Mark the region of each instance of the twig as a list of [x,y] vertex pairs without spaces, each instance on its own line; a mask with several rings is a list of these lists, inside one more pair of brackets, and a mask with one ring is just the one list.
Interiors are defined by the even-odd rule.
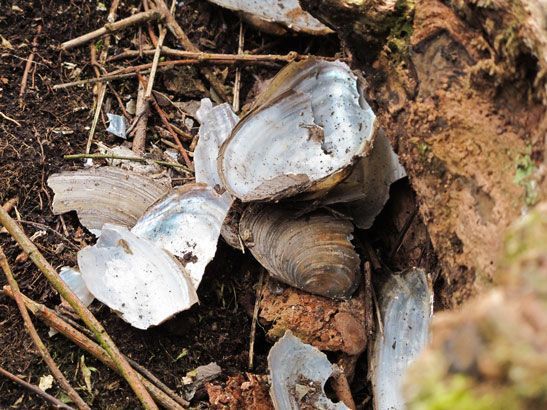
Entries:
[[[235,76],[233,92],[233,105],[232,103],[233,111],[236,113],[240,110],[240,99],[241,77],[241,68],[237,66]],[[241,55],[243,53],[244,43],[244,35],[243,24],[240,20],[239,34],[238,45],[238,55]]]
[[167,119],[166,115],[157,102],[155,98],[151,99],[152,104],[159,115],[162,121],[162,122],[169,132],[174,140],[180,153],[184,160],[186,165],[190,169],[194,169],[191,161],[186,150],[182,144],[176,132],[171,125]]
[[255,297],[255,302],[251,327],[250,339],[249,356],[249,362],[248,364],[249,370],[252,370],[254,366],[254,347],[256,331],[256,325],[260,308],[260,301],[263,284],[264,275],[264,271],[265,270],[261,269],[259,279],[256,290]]
[[24,232],[2,207],[0,210],[0,222],[28,255],[33,262],[42,272],[47,279],[52,285],[74,310],[90,330],[92,330],[97,340],[112,359],[122,375],[127,381],[141,402],[145,409],[157,409],[156,405],[135,372],[124,358],[115,344],[101,324],[62,280],[56,271],[43,256],[33,242],[31,242]]
[[82,45],[106,34],[111,33],[136,24],[146,21],[158,19],[162,19],[162,13],[155,9],[135,14],[127,18],[111,23],[107,23],[101,28],[61,44],[61,49],[65,50]]
[[354,401],[348,381],[342,369],[338,368],[332,373],[332,382],[331,384],[339,400],[343,402],[346,406],[352,410],[356,410],[356,406]]
[[[200,50],[192,43],[176,20],[173,14],[168,10],[164,0],[154,0],[157,9],[161,11],[165,19],[166,24],[169,29],[175,36],[183,47],[184,48],[189,51],[199,52]],[[224,86],[212,71],[207,67],[202,67],[201,72],[206,77],[214,91],[218,94],[219,97],[225,101],[228,101]]]
[[9,212],[17,205],[19,198],[17,197],[13,197],[15,198],[12,198],[2,205],[3,209],[7,212]]
[[[212,61],[216,63],[240,63],[283,62],[287,63],[304,60],[311,58],[319,60],[332,61],[340,60],[341,61],[346,61],[349,59],[333,57],[302,54],[292,51],[285,55],[271,54],[252,54],[249,52],[242,54],[212,53],[181,50],[174,49],[167,47],[162,47],[162,54],[174,57],[178,57],[197,60],[199,62],[203,62]],[[117,61],[126,58],[133,58],[139,56],[139,50],[128,50],[111,57],[106,61],[110,62]],[[141,52],[145,55],[153,55],[156,50],[151,49]]]
[[123,160],[139,162],[144,163],[154,163],[160,165],[183,169],[188,172],[192,172],[190,169],[181,164],[171,162],[167,161],[157,160],[150,159],[137,157],[119,156],[108,154],[73,154],[69,155],[64,155],[63,159],[82,159],[86,158],[99,159],[104,159]]
[[0,374],[1,374],[16,383],[24,387],[34,393],[38,395],[51,404],[55,409],[73,410],[73,408],[69,406],[42,390],[38,387],[23,380],[15,375],[0,367]]
[[62,388],[74,402],[79,409],[90,410],[90,408],[69,383],[56,364],[36,331],[21,295],[17,282],[14,277],[5,255],[0,245],[0,264],[10,287],[13,291],[13,295],[22,317],[26,328],[34,344],[38,350],[42,358],[49,368],[52,374]]
[[0,110],[0,116],[6,120],[7,120],[13,123],[19,127],[21,126],[21,123],[20,123],[16,120],[6,115],[2,112]]
[[146,78],[137,74],[138,80],[138,88],[136,106],[136,113],[133,132],[133,142],[132,149],[135,154],[141,155],[145,152],[146,136],[149,108],[149,104],[145,94],[147,86],[146,84]]
[[[54,311],[48,308],[44,305],[38,303],[22,294],[24,303],[31,312],[48,326],[54,329],[69,339],[81,348],[89,353],[104,364],[119,374],[121,373],[114,362],[104,349],[94,342],[83,333],[67,323]],[[141,375],[137,373],[138,376],[142,381],[146,388],[159,404],[169,409],[181,409],[189,404],[185,400],[178,396],[176,401],[170,397]],[[4,286],[3,292],[13,299],[13,292],[9,286]],[[181,402],[180,406],[177,402]]]
[[402,244],[406,234],[408,231],[417,214],[418,210],[417,206],[415,206],[411,214],[407,219],[404,224],[392,249],[389,254],[389,260],[392,260],[399,250]]
[[33,63],[34,57],[37,49],[38,43],[38,38],[42,31],[42,25],[37,26],[37,31],[32,43],[32,47],[31,52],[27,60],[21,82],[19,96],[19,105],[22,109],[24,105],[24,97],[26,90],[28,75]]
[[[94,135],[106,93],[106,84],[100,82],[97,91],[97,101],[93,121],[88,135],[88,139],[86,145],[86,153],[90,152]],[[111,36],[109,34],[105,39],[99,60],[99,64],[105,64],[108,54],[108,49],[110,45]],[[114,0],[111,5],[107,19],[109,24],[114,22],[119,4],[120,0]],[[99,67],[94,67],[96,70],[96,76],[100,77]],[[91,45],[92,51],[92,56],[96,50],[94,44]]]

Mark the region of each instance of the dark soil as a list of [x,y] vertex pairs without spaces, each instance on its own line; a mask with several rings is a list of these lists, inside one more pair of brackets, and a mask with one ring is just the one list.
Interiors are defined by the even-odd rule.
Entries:
[[[0,117],[0,205],[17,195],[19,201],[17,212],[27,233],[55,268],[75,264],[76,250],[92,242],[94,238],[82,228],[75,214],[54,216],[51,211],[52,193],[46,185],[48,176],[61,170],[81,167],[82,163],[63,160],[63,155],[84,152],[93,113],[93,86],[75,87],[54,92],[51,85],[93,76],[88,45],[60,53],[60,43],[100,27],[106,22],[106,11],[97,10],[98,1],[1,1],[0,33],[14,48],[0,48],[0,111],[20,124]],[[200,304],[155,329],[140,331],[131,327],[97,301],[90,307],[123,352],[147,368],[175,390],[180,389],[182,377],[189,371],[214,361],[223,368],[223,377],[247,370],[250,326],[258,267],[247,255],[241,255],[222,243],[215,260],[209,267],[199,289]],[[122,379],[61,336],[47,337],[47,327],[34,320],[39,332],[62,371],[93,408],[126,409],[138,407],[138,401]],[[236,52],[240,19],[233,14],[202,1],[187,1],[177,9],[177,17],[193,42],[205,51]],[[34,349],[15,304],[6,296],[0,295],[0,366],[37,385],[40,377],[50,373]],[[321,55],[333,55],[341,49],[335,36],[319,39],[303,36],[274,38],[247,27],[244,47],[248,50],[262,47],[264,53],[285,53],[292,50]],[[21,251],[6,233],[0,232],[0,243],[6,252],[22,291],[31,298],[50,307],[58,305],[60,298],[30,261],[14,262]],[[403,210],[389,206],[384,212],[374,242],[382,258],[387,258],[395,237],[415,205],[408,183],[402,183],[397,189],[409,198]],[[406,264],[400,260],[413,253],[416,262],[431,269],[435,264],[431,249],[422,249],[429,239],[417,217],[410,237],[418,239],[405,241],[391,267],[399,270]],[[0,407],[47,408],[42,400],[0,377]],[[252,97],[259,82],[272,76],[281,66],[248,66],[243,69],[242,105]],[[22,108],[18,102],[19,89],[24,69],[38,25],[43,25]],[[254,369],[259,373],[266,373],[266,356],[270,345],[259,326],[257,332]],[[118,34],[109,55],[116,54],[138,37],[138,28],[130,28]],[[113,82],[112,86],[122,96],[136,94],[136,79]],[[79,363],[83,355],[87,366],[97,369],[92,374],[92,392],[86,390]],[[99,122],[96,139],[111,145],[120,141],[105,133],[104,122]],[[119,18],[129,15],[132,7],[139,8],[140,1],[121,1]],[[104,111],[121,113],[116,99],[109,91]],[[119,63],[128,66],[150,61],[137,59]],[[229,68],[226,83],[232,85],[235,69]],[[48,393],[61,397],[62,393],[55,385]],[[148,140],[164,149],[157,135]],[[168,35],[165,43],[176,48],[172,36]],[[191,98],[176,94],[174,100],[183,101]],[[161,124],[153,114],[149,125]],[[161,75],[156,89],[164,91]],[[397,223],[390,212],[395,212],[401,220]],[[0,274],[0,286],[5,285],[5,278]],[[418,254],[411,246],[422,247]],[[197,99],[208,96],[202,93]]]

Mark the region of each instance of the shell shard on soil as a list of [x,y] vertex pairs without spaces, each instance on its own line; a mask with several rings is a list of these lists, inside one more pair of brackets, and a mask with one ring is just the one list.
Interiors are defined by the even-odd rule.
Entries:
[[382,289],[379,297],[380,311],[383,324],[383,336],[379,331],[374,342],[371,358],[371,368],[373,392],[375,409],[381,410],[396,409],[405,409],[405,404],[402,393],[403,384],[406,370],[426,346],[429,339],[429,326],[432,314],[433,302],[432,292],[424,271],[420,269],[412,269],[400,275],[392,275]]
[[231,205],[211,187],[204,184],[187,184],[174,190],[155,204],[142,216],[131,230],[133,234],[146,239],[158,246],[181,258],[183,264],[190,277],[195,288],[199,285],[207,265],[215,256],[218,240],[223,222]]
[[333,403],[326,395],[324,389],[326,381],[337,368],[329,362],[326,355],[313,346],[304,343],[288,330],[283,337],[271,348],[268,357],[268,364],[271,381],[270,395],[275,409],[282,410],[309,408],[335,410],[344,410],[349,408],[342,403]]
[[[332,33],[332,30],[327,27],[301,8],[298,0],[209,0],[211,2],[231,10],[241,12],[250,17],[251,23],[257,19],[269,23],[277,23],[294,31],[317,35],[323,35]],[[265,31],[272,31],[271,29]]]
[[199,129],[199,139],[194,152],[195,177],[197,182],[206,184],[212,187],[218,186],[222,187],[222,183],[217,171],[217,159],[220,147],[227,138],[239,120],[232,110],[229,104],[225,103],[213,107],[210,99],[203,99],[197,115],[201,125]]
[[276,279],[307,292],[333,298],[349,298],[358,286],[360,274],[360,259],[351,242],[352,238],[353,226],[350,221],[336,217],[327,212],[319,211],[301,216],[298,215],[298,210],[284,209],[274,205],[253,204],[244,211],[240,221],[240,235],[254,256],[269,272]]
[[81,272],[77,268],[73,268],[65,266],[60,269],[59,276],[72,291],[81,301],[85,306],[89,306],[94,300],[94,296],[90,293],[82,277]]
[[343,181],[332,189],[322,200],[322,204],[338,204],[337,209],[352,218],[356,226],[362,229],[367,229],[371,227],[376,217],[381,211],[389,198],[389,191],[392,183],[406,176],[406,172],[400,162],[389,141],[382,132],[377,134],[370,154],[362,158],[357,162],[349,176]]
[[339,182],[349,174],[351,167],[358,157],[365,155],[375,133],[375,115],[363,96],[357,79],[346,64],[339,62],[329,62],[310,59],[305,61],[292,63],[279,72],[255,103],[255,108],[239,122],[221,148],[218,160],[218,170],[224,187],[243,202],[262,200],[275,200],[295,195],[307,191],[324,191]]
[[150,205],[167,193],[170,187],[165,181],[155,180],[133,172],[109,166],[105,167],[85,169],[74,171],[66,171],[59,174],[53,174],[48,179],[48,184],[55,194],[52,206],[54,214],[60,214],[75,210],[82,224],[94,234],[98,235],[104,224],[109,223],[127,226],[132,226]]
[[136,328],[143,329],[160,324],[177,313],[189,308],[198,301],[195,289],[183,266],[171,255],[148,240],[136,236],[124,227],[106,223],[96,244],[78,251],[78,263],[84,282],[91,293],[99,300],[115,311],[126,321]]

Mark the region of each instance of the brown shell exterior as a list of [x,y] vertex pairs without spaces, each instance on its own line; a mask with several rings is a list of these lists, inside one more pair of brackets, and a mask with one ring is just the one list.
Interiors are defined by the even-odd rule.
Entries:
[[320,211],[298,217],[298,210],[289,210],[272,205],[252,204],[243,213],[240,223],[240,235],[256,259],[267,269],[271,276],[287,284],[307,292],[333,298],[349,298],[359,284],[360,259],[351,242],[353,226],[348,220],[338,218],[326,212]]

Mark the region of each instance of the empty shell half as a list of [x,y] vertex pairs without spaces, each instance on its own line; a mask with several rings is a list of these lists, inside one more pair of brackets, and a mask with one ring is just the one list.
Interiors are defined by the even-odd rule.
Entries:
[[304,343],[288,330],[283,337],[271,348],[268,357],[268,364],[271,382],[270,396],[276,410],[297,410],[303,408],[331,410],[344,410],[349,408],[342,403],[333,403],[326,395],[324,389],[326,381],[337,368],[329,362],[326,355],[313,346]]
[[143,329],[162,323],[177,313],[189,308],[198,301],[194,287],[188,275],[181,264],[172,256],[146,239],[139,238],[123,227],[106,223],[96,244],[80,250],[78,254],[78,262],[82,277],[91,294],[115,311],[126,321],[136,328]]
[[374,401],[374,408],[380,410],[403,410],[406,406],[403,398],[402,389],[406,370],[426,346],[429,338],[429,326],[432,314],[433,304],[433,298],[431,288],[424,271],[420,269],[411,269],[399,275],[392,275],[382,288],[379,297],[380,312],[383,324],[383,332],[377,332],[373,345],[370,364]]
[[55,215],[75,210],[81,223],[94,234],[98,235],[104,224],[108,223],[131,227],[150,205],[168,192],[170,185],[163,180],[155,180],[140,174],[115,167],[104,167],[62,172],[62,173],[49,176],[47,183],[53,190],[55,194],[52,206]]
[[204,184],[188,184],[174,189],[169,194],[152,206],[139,220],[131,230],[131,232],[141,238],[145,238],[160,247],[179,257],[190,277],[195,288],[199,285],[207,265],[215,257],[221,227],[230,207],[230,202],[228,202],[211,187]]
[[247,207],[240,220],[240,236],[248,247],[253,255],[268,271],[274,278],[299,289],[312,293],[333,298],[349,298],[358,286],[360,274],[360,259],[352,243],[353,226],[350,221],[336,217],[327,212],[317,211],[300,217],[298,211],[273,205],[254,204]]
[[276,200],[309,191],[325,192],[348,175],[354,162],[361,156],[366,154],[375,134],[375,115],[363,96],[360,84],[347,65],[341,62],[332,62],[310,59],[305,61],[292,63],[280,71],[257,100],[255,108],[239,122],[221,148],[218,160],[218,170],[224,187],[243,202],[266,200]]
[[[257,20],[268,23],[278,24],[294,31],[317,35],[323,35],[333,33],[330,29],[301,8],[298,0],[208,0],[213,3],[232,10],[244,13],[244,17],[252,24],[261,29],[262,25],[253,23]],[[266,24],[266,31],[275,34],[281,34],[284,32]]]
[[371,227],[376,217],[381,211],[389,198],[389,191],[392,183],[406,176],[406,172],[392,148],[390,143],[383,133],[378,133],[376,137],[370,154],[360,159],[353,168],[351,174],[343,181],[332,189],[320,202],[324,205],[339,204],[335,208],[351,218],[356,226],[362,229],[367,229]]

